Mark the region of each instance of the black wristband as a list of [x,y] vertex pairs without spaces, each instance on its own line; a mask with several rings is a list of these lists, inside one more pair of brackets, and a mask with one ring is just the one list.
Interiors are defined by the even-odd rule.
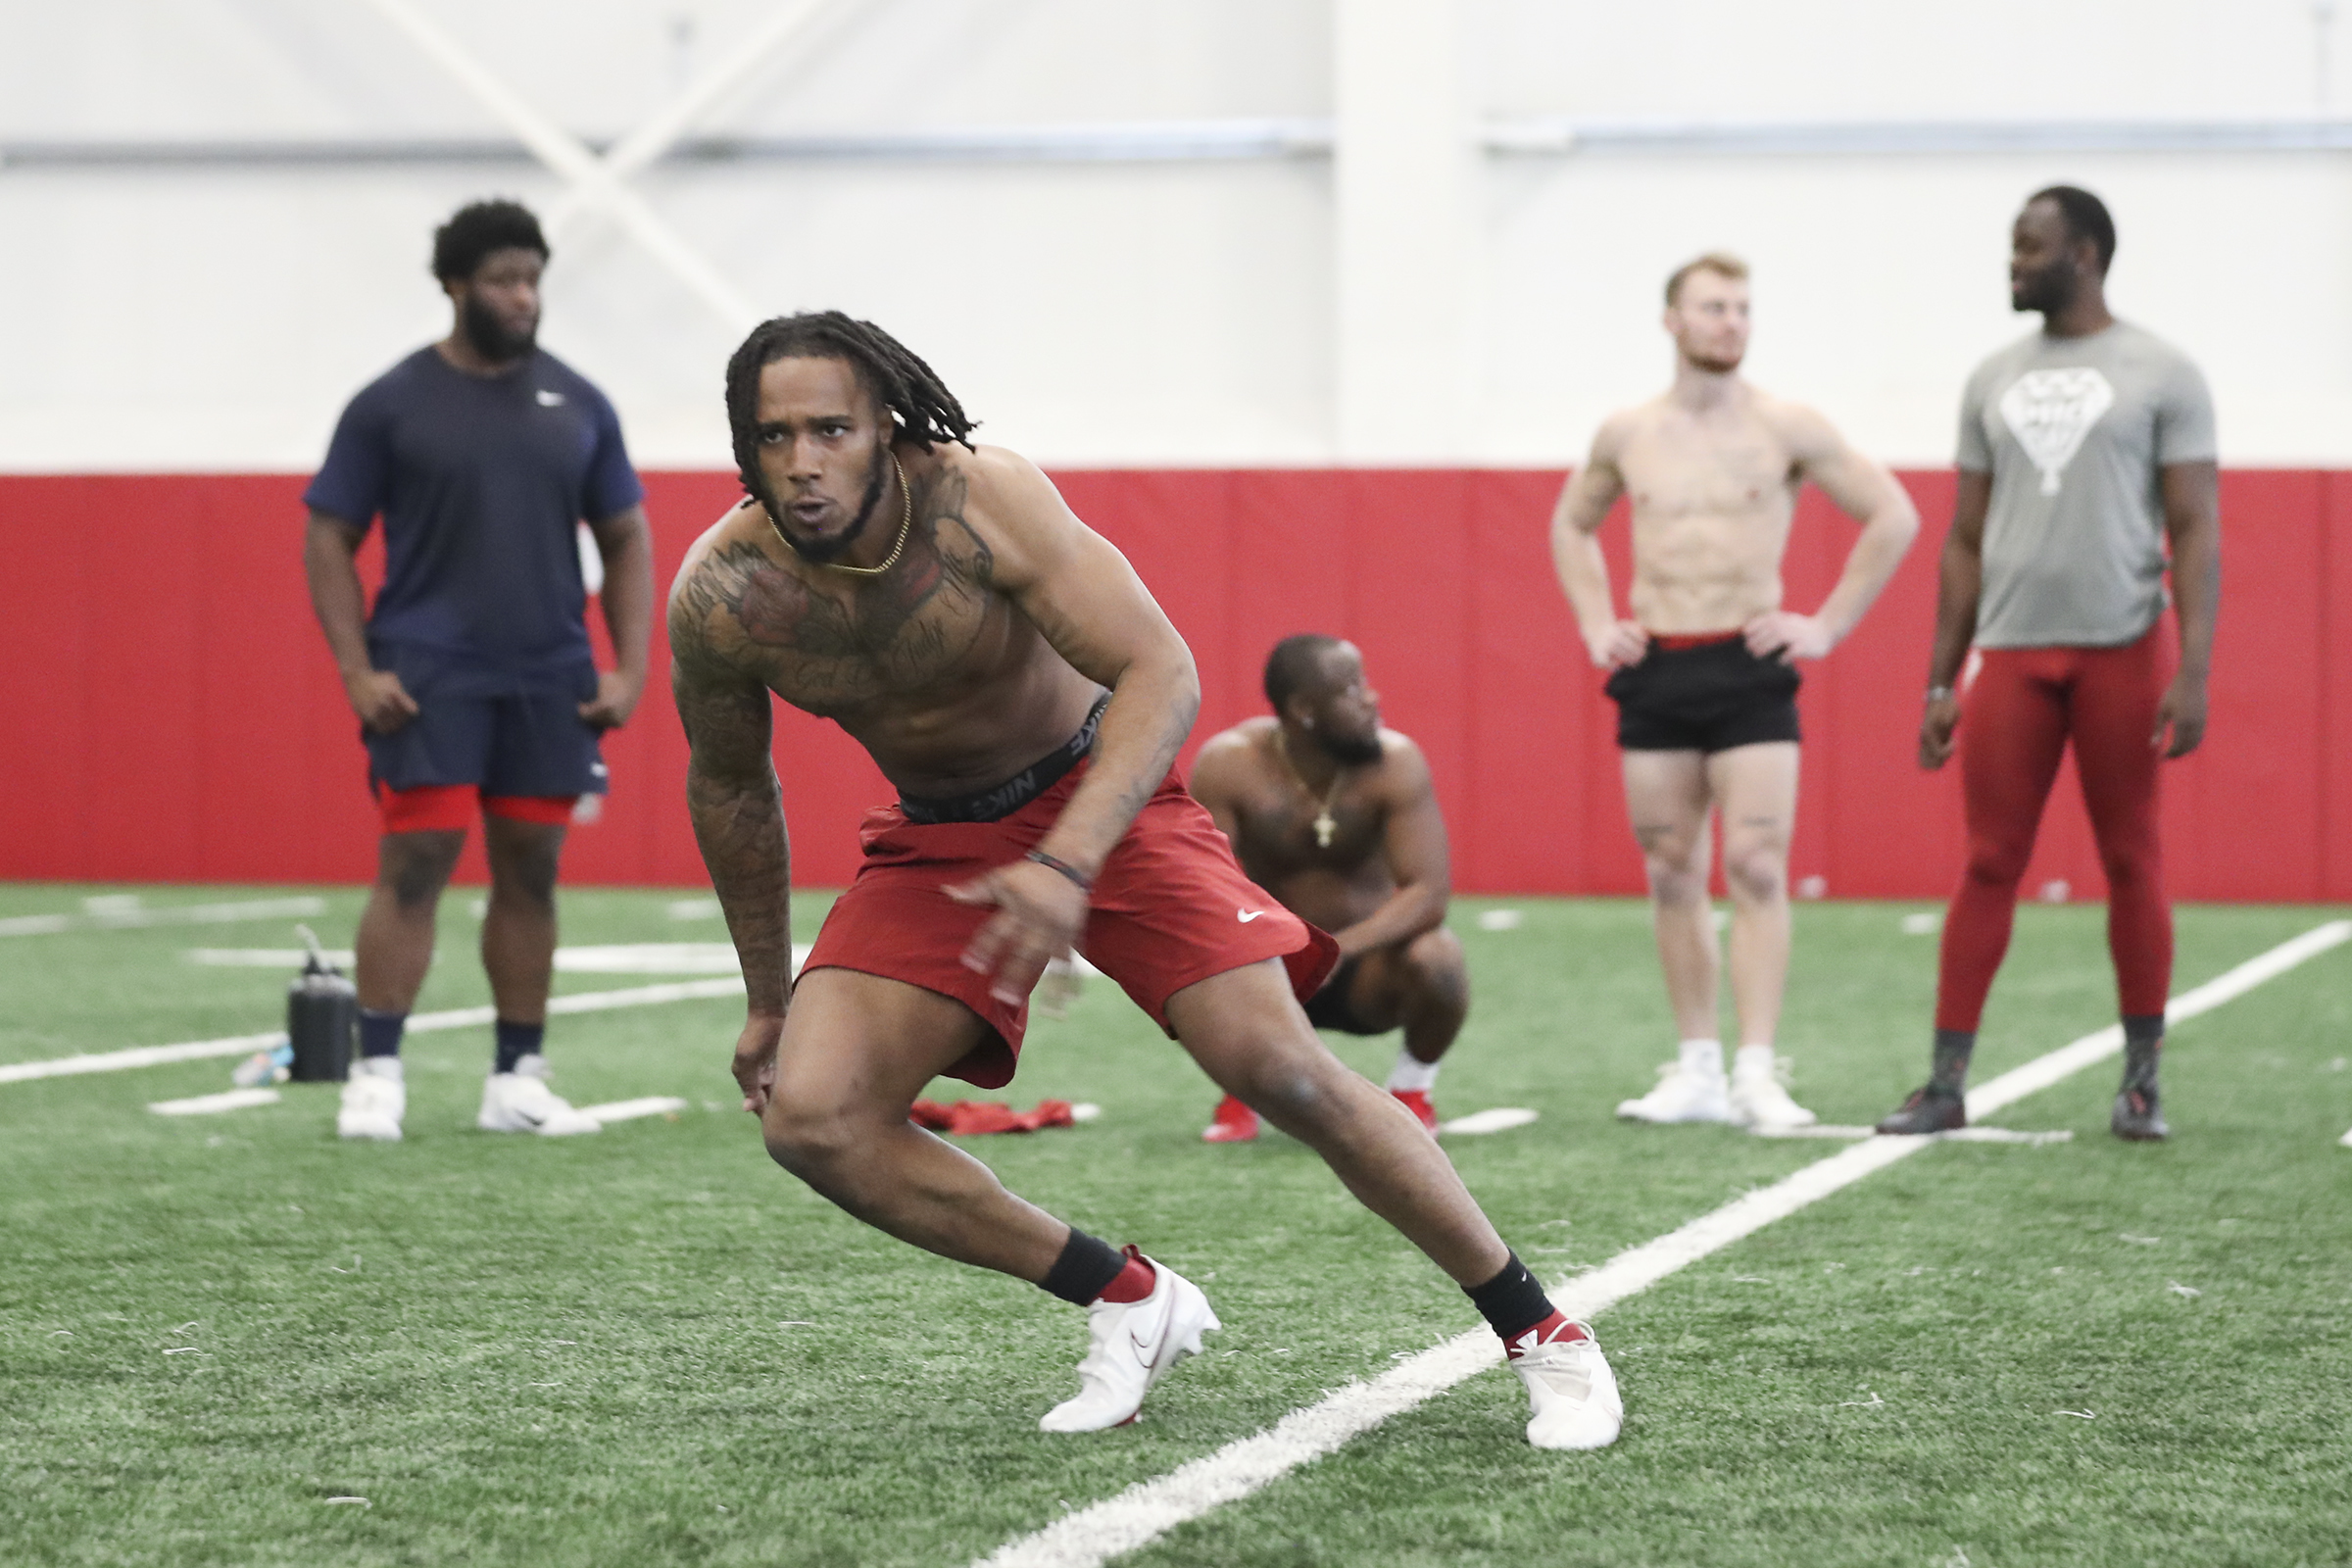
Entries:
[[1094,883],[1093,879],[1068,862],[1042,851],[1033,849],[1026,854],[1025,858],[1045,866],[1067,878],[1083,892],[1091,894]]

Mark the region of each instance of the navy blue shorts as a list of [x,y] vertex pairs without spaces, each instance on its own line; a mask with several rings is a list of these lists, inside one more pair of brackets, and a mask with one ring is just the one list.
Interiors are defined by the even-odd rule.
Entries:
[[568,678],[568,688],[538,682],[505,682],[454,667],[448,660],[407,649],[376,652],[377,667],[394,669],[419,707],[416,716],[389,735],[363,730],[372,785],[396,792],[430,786],[478,786],[484,796],[552,798],[605,793],[608,783],[597,732],[578,716],[578,706],[594,697],[598,678],[592,664]]

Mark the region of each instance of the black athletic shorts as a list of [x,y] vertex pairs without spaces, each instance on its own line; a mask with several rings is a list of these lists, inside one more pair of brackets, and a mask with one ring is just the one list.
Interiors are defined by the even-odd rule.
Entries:
[[1740,632],[1695,644],[1669,644],[1653,638],[1643,661],[1611,673],[1603,689],[1619,706],[1618,743],[1623,750],[1718,752],[1753,744],[1800,740],[1795,697],[1802,680],[1796,669],[1777,659],[1758,658],[1748,650]]
[[1378,1035],[1389,1031],[1369,1026],[1354,1013],[1350,1002],[1352,984],[1362,961],[1362,954],[1343,959],[1320,990],[1303,1004],[1306,1016],[1313,1026],[1357,1035]]

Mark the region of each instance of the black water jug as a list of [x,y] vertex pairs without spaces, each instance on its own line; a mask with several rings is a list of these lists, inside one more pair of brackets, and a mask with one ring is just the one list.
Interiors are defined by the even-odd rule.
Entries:
[[290,986],[286,1026],[292,1053],[291,1079],[298,1082],[342,1082],[347,1078],[356,1036],[358,1009],[355,984],[334,967],[308,927],[296,927],[310,949],[303,970]]

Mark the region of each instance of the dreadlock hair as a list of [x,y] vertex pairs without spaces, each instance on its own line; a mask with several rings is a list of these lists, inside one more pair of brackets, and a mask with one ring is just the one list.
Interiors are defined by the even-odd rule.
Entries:
[[1277,643],[1269,655],[1263,673],[1263,687],[1266,698],[1278,716],[1282,715],[1289,699],[1316,677],[1318,664],[1325,654],[1342,646],[1341,640],[1330,635],[1305,633],[1288,636]]
[[833,310],[773,318],[756,326],[731,357],[726,370],[725,397],[734,454],[746,492],[766,504],[757,462],[758,387],[760,371],[772,362],[798,357],[845,360],[907,436],[930,448],[952,441],[972,449],[968,437],[975,424],[929,365],[877,325]]
[[2036,201],[2048,201],[2059,209],[2071,239],[2092,241],[2097,254],[2099,270],[2102,275],[2108,270],[2116,248],[2116,230],[2111,215],[2103,202],[2087,190],[2069,185],[2056,185],[2039,190],[2028,199],[2028,206]]
[[504,198],[474,202],[461,209],[435,231],[431,266],[436,279],[446,282],[470,278],[482,262],[495,251],[511,248],[533,249],[546,261],[552,253],[534,214],[520,204]]

